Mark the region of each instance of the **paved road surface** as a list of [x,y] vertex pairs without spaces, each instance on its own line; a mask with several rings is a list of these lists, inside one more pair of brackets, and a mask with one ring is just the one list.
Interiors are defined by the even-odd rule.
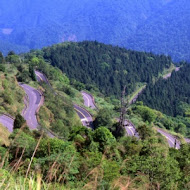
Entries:
[[186,143],[190,143],[190,139],[186,138],[185,139]]
[[11,118],[5,115],[1,115],[0,118],[0,122],[3,126],[7,128],[9,132],[13,132],[13,126],[14,120]]
[[40,72],[35,70],[35,72],[38,82],[42,82],[42,81],[48,84],[49,84],[49,83],[46,77],[43,73]]
[[176,141],[176,149],[180,149],[180,143],[178,140],[177,141],[175,137],[174,137],[170,134],[166,132],[161,129],[158,129],[157,127],[157,131],[164,136],[165,136],[168,142],[169,146],[175,148],[175,141]]
[[74,109],[75,109],[77,113],[80,118],[83,125],[84,126],[90,127],[93,128],[93,121],[92,117],[88,111],[81,107],[75,104],[74,105]]
[[33,129],[37,129],[38,125],[37,117],[36,116],[36,112],[40,106],[41,98],[42,98],[40,93],[35,89],[34,88],[29,86],[25,84],[20,84],[20,85],[24,90],[28,97],[29,102],[28,103],[27,109],[24,111],[23,115],[26,121],[27,121],[27,126],[28,124],[29,128],[33,130]]
[[135,127],[130,121],[126,120],[125,119],[125,123],[123,124],[125,124],[125,128],[128,135],[129,136],[134,136],[138,138],[139,138],[139,136]]
[[[92,117],[89,113],[88,111],[81,107],[75,104],[74,106],[74,110],[75,109],[77,113],[80,118],[83,125],[84,126],[90,127],[93,128],[93,122],[92,124],[93,120]],[[43,81],[48,84],[49,84],[49,83],[45,75],[42,73],[38,71],[35,71],[36,77],[37,75],[37,80],[39,81]]]
[[81,93],[83,97],[84,101],[84,105],[87,107],[91,108],[92,109],[96,109],[96,106],[95,105],[93,96],[83,91]]

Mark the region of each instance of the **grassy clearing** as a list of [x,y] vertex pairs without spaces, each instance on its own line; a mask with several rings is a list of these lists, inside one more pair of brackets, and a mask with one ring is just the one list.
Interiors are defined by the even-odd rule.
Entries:
[[159,74],[159,77],[163,77],[163,78],[176,69],[176,66],[173,64],[171,64],[170,68],[166,69],[165,68],[163,72]]
[[6,65],[6,72],[4,73],[0,72],[0,112],[3,112],[8,113],[13,116],[14,116],[18,113],[21,113],[24,107],[24,104],[23,99],[25,95],[24,91],[21,89],[17,81],[15,76],[17,72],[16,68],[12,65]]
[[10,132],[4,127],[0,124],[0,145],[4,145],[8,146],[10,143],[9,138],[8,138],[10,134]]
[[131,102],[143,89],[144,87],[145,89],[146,85],[145,83],[137,83],[135,90],[132,94],[128,96],[129,102]]
[[24,177],[9,173],[7,170],[1,169],[0,170],[0,189],[5,190],[3,189],[14,190],[55,190],[53,189],[60,190],[65,190],[70,188],[67,188],[63,187],[63,185],[51,183],[46,183],[42,180],[42,176],[39,174],[34,174],[34,176],[26,179]]

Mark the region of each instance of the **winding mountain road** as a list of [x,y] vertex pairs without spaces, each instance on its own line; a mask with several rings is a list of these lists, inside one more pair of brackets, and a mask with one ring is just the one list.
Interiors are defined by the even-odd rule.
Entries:
[[37,129],[38,125],[39,125],[37,119],[36,115],[37,111],[43,103],[43,98],[39,91],[32,87],[28,85],[24,84],[20,84],[20,85],[24,90],[27,95],[28,99],[28,104],[26,110],[23,111],[23,116],[27,122],[27,126],[28,125],[30,129],[35,130],[33,129]]
[[[84,126],[88,127],[93,128],[93,119],[90,113],[84,108],[83,108],[76,104],[74,104],[74,108],[80,119],[83,125]],[[50,84],[51,89],[53,89],[48,80],[46,76],[42,73],[36,70],[35,73],[37,77],[37,79],[40,83],[42,81],[48,84],[49,86]],[[56,92],[53,93],[57,94]]]
[[36,77],[39,83],[40,82],[45,82],[45,83],[49,84],[49,82],[44,74],[36,70],[35,71]]
[[158,129],[157,127],[157,132],[164,136],[167,140],[170,147],[173,148],[180,149],[180,144],[181,144],[175,137],[170,134],[166,132],[161,129]]
[[[162,77],[165,79],[167,79],[171,77],[172,72],[169,73]],[[176,67],[175,70],[175,72],[178,72],[180,69],[180,67]]]
[[[37,119],[36,115],[37,111],[43,103],[43,98],[39,91],[32,87],[28,85],[24,84],[20,84],[20,85],[24,90],[27,96],[28,101],[24,103],[27,104],[25,109],[23,110],[22,114],[27,123],[27,124],[31,130],[36,129],[37,129],[38,125],[39,125]],[[14,118],[13,118],[10,116],[2,114],[1,116],[0,114],[0,123],[4,126],[10,131],[8,132],[13,132]]]
[[75,109],[77,113],[80,118],[81,121],[83,125],[84,126],[88,127],[93,128],[93,119],[91,115],[88,111],[81,107],[75,104],[74,105],[74,109]]
[[[93,120],[91,114],[85,109],[75,104],[74,103],[74,108],[76,111],[81,120],[81,121],[84,127],[85,126],[93,128]],[[175,137],[170,134],[166,132],[161,129],[157,129],[157,131],[161,134],[167,139],[169,146],[178,149],[180,148],[180,143]],[[84,105],[93,109],[96,109],[96,107],[93,96],[90,94],[83,91],[81,93],[83,97],[84,101]],[[130,121],[126,120],[125,123],[125,127],[126,131],[129,136],[136,136],[138,139],[139,137],[137,131],[135,127]],[[34,72],[36,73],[38,80],[43,81],[49,84],[49,83],[46,76],[38,71]],[[188,143],[190,143],[190,139],[186,139],[184,140]]]
[[90,94],[84,91],[81,92],[81,93],[83,97],[84,101],[84,105],[87,107],[91,108],[92,109],[96,109],[96,107],[93,96]]
[[[170,134],[166,132],[161,129],[158,129],[157,127],[157,132],[161,134],[167,139],[169,146],[174,148],[178,149],[180,148],[180,144],[182,144],[177,140],[176,139],[176,138]],[[130,121],[126,120],[125,121],[125,129],[128,135],[131,136],[137,136],[135,137],[139,138],[137,131],[135,127]],[[93,102],[94,103],[93,97],[91,94],[89,97],[88,95],[89,102]],[[188,143],[190,143],[190,139],[186,139],[184,140]],[[84,99],[84,95],[83,98],[85,103],[87,101],[85,97]],[[82,94],[83,96],[83,91]]]

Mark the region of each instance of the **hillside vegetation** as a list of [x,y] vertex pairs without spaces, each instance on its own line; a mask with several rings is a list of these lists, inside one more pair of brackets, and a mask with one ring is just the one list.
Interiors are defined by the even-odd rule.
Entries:
[[[105,46],[102,44],[85,42],[76,46],[76,44],[63,44],[35,52],[33,51],[27,54],[19,56],[12,52],[5,58],[1,56],[2,63],[0,66],[2,75],[12,76],[15,80],[29,84],[43,91],[45,98],[44,104],[41,108],[38,115],[41,128],[37,131],[31,131],[26,127],[14,128],[13,133],[9,135],[6,130],[1,130],[5,135],[0,147],[0,189],[20,190],[24,189],[28,190],[33,189],[46,189],[50,190],[77,189],[93,190],[100,189],[116,190],[124,188],[123,187],[140,190],[165,189],[188,190],[190,178],[189,174],[190,144],[182,144],[180,151],[169,147],[167,141],[163,136],[156,132],[155,127],[166,127],[168,117],[157,111],[145,106],[140,102],[128,109],[127,117],[135,123],[140,138],[129,137],[124,134],[116,136],[114,130],[117,126],[115,118],[119,111],[118,101],[113,98],[103,96],[98,89],[93,87],[91,90],[98,94],[98,101],[101,97],[105,97],[106,104],[99,104],[109,106],[109,110],[105,107],[98,111],[94,116],[96,125],[94,130],[81,126],[72,105],[72,101],[81,96],[78,90],[88,86],[76,80],[70,79],[57,68],[53,68],[44,57],[48,55],[53,56],[50,51],[57,52],[61,59],[59,48],[64,50],[69,54],[68,60],[75,55],[72,51],[76,50],[76,62],[68,61],[73,68],[75,64],[82,62],[80,55],[83,46],[83,54],[86,60],[89,53],[89,65],[92,66],[99,57],[102,61],[100,49],[105,55],[106,51],[110,59],[106,58],[107,63],[102,66],[110,65],[110,72],[116,68],[120,73],[122,68],[128,68],[130,76],[140,80],[137,75],[137,69],[139,68],[139,73],[146,73],[141,77],[148,80],[148,76],[152,81],[159,73],[155,71],[153,59],[157,63],[155,67],[160,68],[160,73],[166,66],[170,67],[171,61],[169,57],[155,55],[124,50],[117,47]],[[38,83],[34,74],[34,68],[46,74],[51,84]],[[121,68],[114,65],[112,54],[119,59],[119,55],[125,60],[124,53],[134,63],[129,66],[125,66],[124,62],[116,62]],[[150,69],[141,67],[137,67],[136,58],[150,64]],[[45,129],[51,129],[59,138],[50,138]],[[5,73],[5,68],[12,68],[15,72],[9,73]],[[77,69],[82,72],[82,67],[77,66],[77,68],[72,70],[77,73]],[[106,76],[107,72],[104,66],[101,74]],[[179,127],[182,125],[177,121],[172,123]],[[71,71],[69,64],[64,67]],[[98,54],[90,54],[93,49]],[[16,98],[20,91],[15,91]],[[16,86],[9,86],[15,90]],[[84,47],[89,45],[89,52],[87,48]],[[100,48],[99,52],[96,46]],[[150,75],[148,71],[152,72]]]
[[150,83],[162,73],[166,68],[170,68],[172,63],[171,58],[161,55],[156,55],[149,53],[138,52],[127,50],[123,48],[115,47],[96,42],[87,42],[75,43],[65,43],[42,49],[42,51],[36,51],[36,54],[42,55],[44,59],[48,61],[54,66],[59,68],[71,79],[71,83],[77,86],[78,82],[85,84],[87,89],[98,88],[104,95],[109,96],[113,95],[117,97],[120,97],[122,89],[126,84],[126,90],[127,94],[131,94],[135,89],[138,83]]

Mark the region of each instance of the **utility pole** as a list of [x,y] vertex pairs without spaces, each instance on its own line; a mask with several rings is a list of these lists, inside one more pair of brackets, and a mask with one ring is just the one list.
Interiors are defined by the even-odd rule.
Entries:
[[121,133],[119,132],[122,131],[124,129],[125,123],[125,116],[127,108],[127,104],[128,105],[125,100],[126,91],[126,87],[125,85],[121,95],[121,105],[120,116],[119,125],[117,130],[117,134]]

